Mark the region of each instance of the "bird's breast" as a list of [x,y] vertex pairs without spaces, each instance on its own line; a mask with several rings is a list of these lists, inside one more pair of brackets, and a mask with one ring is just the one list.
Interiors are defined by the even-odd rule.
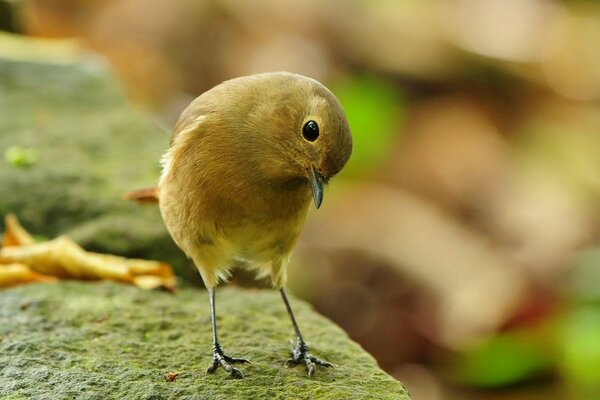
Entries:
[[232,243],[236,256],[247,260],[268,261],[286,256],[291,252],[304,224],[310,204],[310,193],[297,193],[293,196],[287,196],[281,193],[275,194],[268,194],[252,199],[233,201],[230,215],[222,215],[221,221],[218,225],[225,239]]
[[[217,141],[211,136],[201,143],[184,141],[191,137],[183,136],[174,145],[170,165],[163,176],[160,186],[161,196],[160,201],[163,218],[176,242],[189,254],[211,247],[211,251],[221,254],[225,258],[241,258],[252,261],[263,262],[287,256],[291,251],[302,228],[310,205],[311,195],[310,186],[306,178],[280,173],[271,174],[263,168],[268,159],[249,155],[249,149],[233,146],[229,141]],[[187,147],[177,147],[185,143]],[[276,165],[272,165],[276,172]]]

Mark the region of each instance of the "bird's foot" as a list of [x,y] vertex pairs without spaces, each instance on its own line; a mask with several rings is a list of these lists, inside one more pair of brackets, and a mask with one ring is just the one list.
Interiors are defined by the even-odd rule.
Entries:
[[227,371],[228,371],[231,378],[237,379],[241,379],[244,377],[241,371],[236,368],[231,366],[230,363],[250,363],[250,361],[246,359],[241,358],[237,358],[226,355],[219,344],[216,344],[213,348],[212,353],[213,357],[213,361],[211,366],[207,369],[206,373],[212,373],[216,371],[219,366],[223,367]]
[[311,355],[306,344],[302,341],[298,340],[297,346],[292,345],[291,352],[292,358],[286,361],[285,366],[288,367],[293,367],[299,364],[304,364],[308,372],[309,379],[313,376],[316,370],[316,366],[319,366],[333,368],[334,365],[326,361],[321,360],[316,357]]

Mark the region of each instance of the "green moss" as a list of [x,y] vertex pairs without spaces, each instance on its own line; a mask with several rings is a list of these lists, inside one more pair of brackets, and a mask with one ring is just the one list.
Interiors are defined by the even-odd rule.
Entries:
[[[216,294],[220,337],[225,350],[235,356],[249,357],[253,363],[241,367],[246,376],[243,380],[230,380],[223,370],[205,376],[204,371],[210,363],[211,338],[207,296],[205,291],[184,288],[173,295],[161,292],[142,291],[134,287],[107,282],[97,283],[64,282],[52,285],[30,285],[0,292],[0,398],[105,399],[387,399],[409,399],[402,385],[379,369],[373,358],[348,338],[343,331],[299,300],[292,301],[305,335],[314,354],[337,364],[335,369],[319,369],[313,378],[309,379],[303,366],[290,369],[284,367],[293,331],[281,300],[275,291],[245,290],[233,288],[219,289]],[[175,382],[167,382],[163,375],[170,371],[180,373]]]

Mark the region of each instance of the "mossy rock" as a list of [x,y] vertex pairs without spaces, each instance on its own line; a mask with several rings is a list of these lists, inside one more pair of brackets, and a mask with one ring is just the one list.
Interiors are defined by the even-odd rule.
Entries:
[[160,174],[159,159],[168,146],[169,135],[151,122],[149,117],[130,104],[116,80],[102,63],[95,59],[87,59],[61,64],[12,60],[0,55],[0,205],[0,219],[7,213],[15,213],[32,233],[49,238],[66,233],[87,249],[135,257],[153,258],[171,262],[181,274],[198,282],[198,275],[172,241],[163,225],[157,207],[144,207],[124,201],[120,197],[127,191],[155,185]]
[[[217,290],[217,309],[220,339],[226,351],[232,355],[250,358],[252,363],[241,366],[245,376],[243,380],[230,379],[222,369],[211,375],[205,375],[205,370],[210,363],[211,337],[208,297],[205,291],[194,289],[182,289],[174,294],[144,291],[131,286],[107,282],[98,283],[64,282],[56,284],[29,285],[0,292],[0,398],[7,399],[399,399],[409,399],[404,386],[378,368],[374,359],[340,329],[299,300],[292,299],[292,305],[313,353],[336,364],[334,369],[320,368],[310,380],[303,366],[284,368],[293,329],[277,291],[227,288]],[[168,372],[179,372],[175,381],[168,382],[163,375]]]

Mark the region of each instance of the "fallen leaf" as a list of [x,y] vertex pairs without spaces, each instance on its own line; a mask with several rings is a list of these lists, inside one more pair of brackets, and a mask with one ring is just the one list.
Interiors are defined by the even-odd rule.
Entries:
[[[18,271],[21,277],[19,281],[13,271],[11,276],[15,283],[26,283],[30,281],[44,281],[40,276],[50,276],[65,279],[100,280],[104,279],[130,283],[144,289],[164,288],[170,291],[174,290],[175,278],[172,268],[168,264],[156,261],[139,259],[130,259],[113,255],[87,252],[71,239],[65,236],[44,242],[36,243],[29,233],[21,226],[14,214],[6,217],[6,230],[4,234],[4,246],[0,250],[0,264],[17,264],[27,268],[29,278],[24,278],[25,272],[21,266]],[[5,286],[9,285],[8,271],[3,271],[6,277]]]
[[4,265],[0,264],[0,288],[4,288],[16,286],[21,284],[37,282],[45,282],[43,283],[55,282],[58,278],[38,273],[32,270],[26,265],[17,263],[12,264]]
[[151,275],[142,275],[140,276],[135,276],[133,279],[133,283],[140,288],[150,290],[159,288],[163,288],[169,291],[174,291],[174,277],[170,279],[163,277]]
[[168,372],[164,374],[165,379],[169,382],[174,382],[179,374],[179,372]]
[[81,280],[107,279],[127,282],[131,282],[132,277],[124,263],[105,262],[100,258],[92,256],[69,238],[64,236],[45,242],[22,246],[3,247],[0,251],[0,263],[18,263],[25,264],[37,272],[62,278],[83,279]]
[[35,242],[34,238],[21,226],[18,220],[14,214],[8,214],[5,218],[5,231],[3,237],[3,246],[18,246],[34,244]]

